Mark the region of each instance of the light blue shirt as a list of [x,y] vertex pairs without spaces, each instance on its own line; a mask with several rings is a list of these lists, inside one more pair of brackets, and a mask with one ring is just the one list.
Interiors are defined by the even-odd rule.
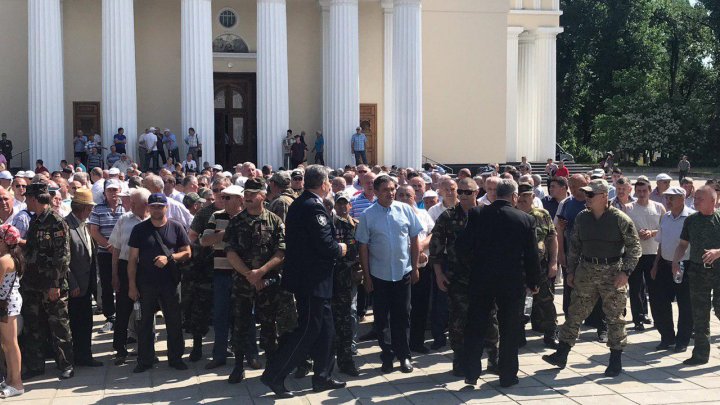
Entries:
[[370,274],[374,277],[387,281],[399,281],[412,270],[410,252],[410,239],[418,236],[423,229],[421,222],[410,205],[393,201],[391,206],[387,208],[378,203],[374,204],[365,210],[361,217],[356,232],[356,239],[359,243],[368,245]]
[[353,150],[356,152],[365,151],[366,137],[367,136],[363,133],[354,133],[351,140],[352,142]]
[[171,150],[178,149],[178,143],[177,145],[176,135],[172,133],[168,134],[170,135],[165,135],[164,138],[164,142],[167,146],[168,150]]

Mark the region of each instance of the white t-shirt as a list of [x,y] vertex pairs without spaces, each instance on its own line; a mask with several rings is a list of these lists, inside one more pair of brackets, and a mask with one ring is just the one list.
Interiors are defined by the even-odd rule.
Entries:
[[[416,207],[415,212],[423,228],[423,229],[418,235],[418,239],[421,240],[425,239],[430,233],[434,227],[435,221],[431,217],[427,211],[423,209],[417,209]],[[429,247],[422,252],[427,256],[429,256]],[[427,263],[427,262],[420,264],[420,268],[424,267]]]
[[[650,200],[647,206],[642,206],[636,202],[628,205],[627,215],[632,219],[638,232],[643,229],[650,230],[660,230],[660,220],[664,212],[663,204]],[[654,237],[646,240],[640,240],[643,255],[656,254],[658,249],[658,242]]]
[[432,219],[432,220],[436,222],[439,217],[442,213],[448,209],[448,207],[446,207],[441,203],[437,203],[439,204],[436,204],[428,210],[428,213]]
[[103,203],[104,199],[104,179],[101,179],[91,185],[91,192],[93,196],[93,200],[95,204],[99,204]]
[[145,148],[149,151],[157,151],[157,137],[158,136],[153,133],[147,133],[143,135],[143,138],[145,146]]

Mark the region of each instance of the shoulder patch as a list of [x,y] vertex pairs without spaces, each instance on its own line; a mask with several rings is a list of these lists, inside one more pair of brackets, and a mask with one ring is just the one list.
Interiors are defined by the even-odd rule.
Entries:
[[321,227],[325,227],[328,223],[327,221],[327,217],[323,215],[318,214],[316,217],[317,221]]

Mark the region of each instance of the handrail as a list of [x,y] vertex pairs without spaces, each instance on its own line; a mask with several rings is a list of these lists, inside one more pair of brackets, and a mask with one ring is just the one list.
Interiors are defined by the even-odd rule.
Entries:
[[[22,168],[26,167],[23,164],[23,159],[25,155],[25,153],[30,151],[30,149],[29,148],[23,151],[22,151],[18,154],[13,154],[12,160],[11,161],[15,159],[19,154],[20,157],[20,166],[13,166],[16,167]],[[6,169],[10,170],[10,166]]]
[[448,166],[434,160],[424,155],[423,156],[423,163],[431,163],[438,166],[442,167],[445,171],[451,174],[454,174],[454,170]]

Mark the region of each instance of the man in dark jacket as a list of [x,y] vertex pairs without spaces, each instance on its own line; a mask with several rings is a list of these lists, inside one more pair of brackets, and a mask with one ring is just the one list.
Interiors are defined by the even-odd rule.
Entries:
[[457,239],[456,248],[459,259],[470,267],[470,300],[469,320],[465,335],[466,383],[475,385],[481,372],[481,359],[484,336],[490,317],[490,313],[496,303],[500,337],[499,366],[500,384],[503,388],[518,384],[518,348],[522,317],[521,311],[525,295],[525,285],[532,294],[537,293],[540,274],[540,266],[533,219],[530,215],[514,208],[518,198],[517,184],[513,180],[503,179],[498,184],[496,201],[488,206],[476,208],[469,212],[467,226]]
[[286,245],[284,271],[282,285],[289,291],[295,294],[298,314],[298,327],[286,336],[261,377],[261,381],[273,391],[278,398],[288,398],[294,395],[284,387],[284,380],[288,373],[309,355],[314,360],[312,385],[315,392],[345,387],[345,383],[332,379],[334,326],[331,308],[331,301],[333,293],[333,273],[336,259],[345,255],[347,251],[347,245],[335,241],[332,221],[325,210],[322,201],[331,189],[327,169],[317,164],[308,167],[305,173],[304,193],[290,205],[286,219]]

